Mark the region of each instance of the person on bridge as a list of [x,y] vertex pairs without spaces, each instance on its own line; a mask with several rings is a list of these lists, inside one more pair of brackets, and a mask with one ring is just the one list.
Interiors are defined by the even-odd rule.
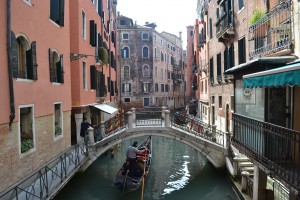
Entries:
[[129,170],[129,174],[132,176],[134,176],[134,171],[137,165],[137,158],[136,160],[137,153],[142,153],[146,151],[147,150],[146,146],[144,149],[140,150],[137,148],[138,142],[136,141],[134,141],[131,147],[130,145],[127,150],[126,157],[127,155],[126,165],[126,169],[125,171]]
[[87,144],[89,139],[88,136],[88,128],[91,127],[93,128],[93,125],[88,122],[86,117],[84,117],[82,122],[81,125],[80,136],[84,138],[85,145],[86,144]]

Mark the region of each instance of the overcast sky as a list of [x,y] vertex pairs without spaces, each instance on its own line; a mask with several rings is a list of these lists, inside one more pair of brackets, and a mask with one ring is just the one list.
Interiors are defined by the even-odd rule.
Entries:
[[179,32],[182,31],[183,48],[186,49],[186,27],[190,25],[194,25],[197,16],[196,12],[197,0],[141,0],[118,0],[117,9],[120,13],[120,14],[130,18],[139,25],[144,25],[146,21],[150,23],[155,22],[157,26],[156,29],[159,32],[165,31],[174,35],[179,36]]

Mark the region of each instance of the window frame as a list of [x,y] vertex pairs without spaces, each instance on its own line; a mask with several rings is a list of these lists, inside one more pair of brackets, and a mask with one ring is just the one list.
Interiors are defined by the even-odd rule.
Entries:
[[88,90],[87,81],[87,65],[86,61],[82,61],[82,74],[83,86],[83,90]]
[[[149,33],[147,33],[143,32],[142,35],[142,40],[145,41],[149,41]],[[145,39],[144,36],[147,36]]]
[[87,38],[87,32],[86,28],[87,30],[86,23],[86,12],[82,9],[81,17],[82,25],[82,38],[86,40]]
[[[62,102],[54,102],[54,106],[53,119],[53,132],[54,140],[56,140],[63,137],[64,130],[63,127],[63,117]],[[59,112],[59,122],[61,123],[59,123],[61,134],[57,135],[56,134],[56,128],[55,123],[57,122],[56,117],[56,110],[55,106],[58,105],[60,105]]]
[[[36,146],[35,129],[35,114],[34,104],[28,104],[26,105],[19,105],[19,113],[18,130],[18,135],[19,149],[19,153],[20,155],[24,155],[28,153],[30,154],[32,152],[36,151]],[[31,110],[31,125],[32,133],[33,147],[24,152],[21,152],[21,147],[22,141],[21,136],[22,138],[21,127],[21,109],[25,109],[23,108],[30,108]]]
[[[147,46],[143,46],[142,49],[142,58],[149,58],[149,53],[150,55],[149,51],[149,47]],[[144,53],[145,55],[144,49],[147,49],[147,54],[145,57]]]
[[[129,40],[129,34],[128,32],[123,32],[122,35],[122,40]],[[127,35],[128,37],[128,38],[124,38],[124,35]]]

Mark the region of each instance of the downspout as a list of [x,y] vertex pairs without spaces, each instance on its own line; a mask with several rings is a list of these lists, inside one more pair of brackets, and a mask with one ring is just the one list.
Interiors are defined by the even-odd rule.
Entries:
[[10,129],[12,124],[12,123],[15,118],[15,108],[14,93],[13,82],[12,71],[11,62],[12,64],[11,41],[11,0],[7,0],[7,46],[8,64],[9,81],[9,85],[10,103],[10,110],[9,123]]

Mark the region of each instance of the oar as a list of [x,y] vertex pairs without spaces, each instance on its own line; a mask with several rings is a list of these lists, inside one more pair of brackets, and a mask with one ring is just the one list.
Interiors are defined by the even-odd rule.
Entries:
[[143,176],[142,183],[142,189],[141,200],[143,200],[144,194],[144,186],[145,172],[146,165],[146,161],[145,159],[144,166]]

